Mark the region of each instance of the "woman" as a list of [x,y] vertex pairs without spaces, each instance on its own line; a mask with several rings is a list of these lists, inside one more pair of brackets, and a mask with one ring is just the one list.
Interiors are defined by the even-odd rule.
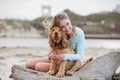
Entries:
[[[75,54],[69,54],[65,53],[67,54],[62,54],[56,55],[53,53],[51,53],[51,55],[49,57],[57,60],[77,60],[82,58],[83,56],[85,45],[85,38],[84,33],[80,28],[72,26],[69,16],[65,13],[63,12],[58,14],[54,17],[53,16],[51,27],[54,26],[59,26],[62,30],[62,31],[66,33],[67,37],[73,48],[75,52]],[[32,69],[39,71],[47,72],[49,70],[50,66],[50,62],[48,58],[48,57],[45,57],[41,58],[37,58],[26,62],[26,67]]]

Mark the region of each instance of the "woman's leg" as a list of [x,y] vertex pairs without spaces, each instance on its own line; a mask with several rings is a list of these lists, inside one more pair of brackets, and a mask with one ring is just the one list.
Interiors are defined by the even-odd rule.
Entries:
[[[40,57],[42,58],[37,58],[27,61],[25,64],[26,67],[31,69],[35,69],[35,67],[37,64],[38,63],[50,63],[50,59],[49,61],[48,57]],[[41,64],[41,66],[42,66],[42,65]],[[38,66],[37,65],[37,67],[38,67]]]
[[37,63],[35,66],[35,70],[37,71],[48,72],[50,67],[50,63],[44,63],[40,62],[42,63]]

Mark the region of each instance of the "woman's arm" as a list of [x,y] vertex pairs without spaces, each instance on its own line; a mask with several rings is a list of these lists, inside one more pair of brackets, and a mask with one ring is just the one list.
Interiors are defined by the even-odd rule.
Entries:
[[[81,59],[83,57],[84,49],[85,49],[85,36],[84,36],[84,32],[82,30],[78,32],[78,35],[77,35],[78,37],[74,39],[78,42],[76,43],[75,54],[68,53],[64,55],[64,60],[78,60],[78,59]],[[74,41],[73,42],[74,42]],[[74,44],[74,43],[73,44]]]
[[[71,44],[76,44],[75,46],[72,47],[75,47],[75,54],[67,53],[66,54],[57,54],[56,56],[55,54],[51,54],[50,57],[57,60],[78,60],[78,59],[81,59],[83,57],[84,49],[85,48],[85,36],[84,36],[84,32],[82,30],[78,30],[77,35],[76,35],[76,38],[73,39],[73,41],[71,42]],[[75,46],[76,46],[76,47]]]
[[84,39],[82,43],[81,41],[75,44],[77,44],[77,47],[75,51],[77,53],[73,54],[69,53],[64,54],[60,54],[54,55],[56,54],[50,54],[50,56],[49,57],[53,59],[60,60],[72,60],[70,61],[75,60],[77,60],[82,58],[83,57],[84,49],[84,41],[85,41]]

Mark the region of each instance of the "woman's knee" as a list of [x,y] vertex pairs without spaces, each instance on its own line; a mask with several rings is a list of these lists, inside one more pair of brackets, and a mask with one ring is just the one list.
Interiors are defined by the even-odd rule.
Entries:
[[[26,67],[31,69],[35,69],[35,65],[39,65],[36,63],[50,63],[50,60],[48,60],[48,57],[44,57],[40,58],[37,58],[27,61],[25,64]],[[45,65],[47,64],[43,64],[41,65]],[[38,66],[37,68],[39,68]]]
[[35,66],[35,70],[39,71],[46,72],[48,71],[50,67],[50,63],[37,63]]
[[33,69],[34,69],[34,65],[35,66],[32,62],[33,61],[27,61],[25,64],[26,68]]
[[40,63],[41,62],[50,63],[50,59],[49,61],[48,57],[43,57],[39,58]]

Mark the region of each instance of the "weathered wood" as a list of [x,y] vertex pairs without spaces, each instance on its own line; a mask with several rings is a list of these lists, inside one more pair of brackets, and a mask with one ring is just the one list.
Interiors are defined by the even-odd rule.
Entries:
[[32,70],[28,69],[25,68],[25,67],[17,65],[15,65],[12,67],[12,71],[11,78],[13,78],[15,80],[80,80],[80,76],[82,78],[84,78],[88,80],[104,80],[108,79],[111,80],[112,76],[115,72],[116,70],[120,65],[120,52],[112,52],[110,53],[97,58],[86,65],[81,69],[78,71],[72,76],[67,76],[60,78],[53,76],[48,75],[45,73]]

